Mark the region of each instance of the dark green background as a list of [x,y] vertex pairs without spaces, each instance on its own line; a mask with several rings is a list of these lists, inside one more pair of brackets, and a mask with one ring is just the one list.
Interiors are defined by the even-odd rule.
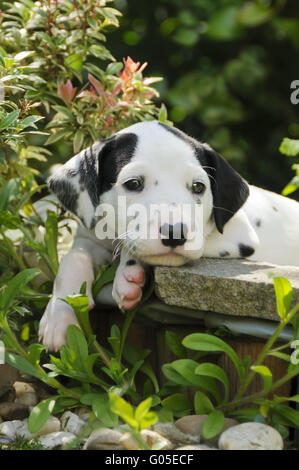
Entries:
[[[233,0],[117,0],[114,5],[123,12],[120,29],[108,36],[108,46],[118,60],[129,55],[136,61],[149,63],[146,74],[163,76],[163,82],[157,86],[169,111],[169,117],[175,125],[198,139],[206,141],[221,153],[251,183],[280,192],[292,176],[291,164],[294,160],[280,154],[278,148],[283,137],[299,137],[298,105],[290,104],[291,81],[299,78],[299,3],[295,0],[265,0],[255,1]],[[299,198],[296,192],[292,196]]]

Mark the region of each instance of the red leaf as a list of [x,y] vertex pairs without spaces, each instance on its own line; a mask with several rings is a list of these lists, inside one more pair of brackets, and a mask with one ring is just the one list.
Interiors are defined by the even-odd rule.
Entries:
[[73,87],[72,83],[69,79],[66,83],[66,84],[61,83],[59,86],[58,94],[61,99],[67,104],[69,105],[73,98],[74,98],[77,88],[75,87]]

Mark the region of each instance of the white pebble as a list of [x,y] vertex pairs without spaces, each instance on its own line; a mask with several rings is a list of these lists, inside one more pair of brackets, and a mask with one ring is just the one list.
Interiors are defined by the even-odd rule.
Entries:
[[28,392],[35,392],[35,390],[33,384],[19,381],[15,381],[13,385],[14,389],[15,389],[16,397],[18,397]]
[[66,411],[61,417],[61,421],[62,429],[63,431],[70,432],[76,435],[79,435],[83,428],[86,424],[86,422],[81,419],[75,414],[69,411]]
[[4,422],[0,424],[0,434],[11,438],[15,438],[17,434],[17,430],[23,427],[23,421],[19,420],[14,420],[12,421],[4,421]]
[[38,402],[37,396],[35,392],[24,392],[24,393],[20,395],[16,398],[15,403],[23,404],[24,405],[28,407],[34,407]]
[[[142,441],[148,445],[149,449],[164,450],[169,450],[173,448],[173,444],[166,438],[162,436],[156,432],[148,429],[145,429],[140,432],[140,437]],[[132,435],[129,433],[125,433],[121,438],[119,442],[124,449],[129,450],[139,450],[139,445]]]
[[45,447],[49,449],[53,449],[70,443],[77,436],[69,432],[65,432],[61,431],[59,432],[55,432],[39,437],[39,442]]
[[265,424],[252,422],[244,423],[231,427],[222,433],[219,440],[218,447],[223,450],[283,450],[283,441],[281,436],[277,430]]

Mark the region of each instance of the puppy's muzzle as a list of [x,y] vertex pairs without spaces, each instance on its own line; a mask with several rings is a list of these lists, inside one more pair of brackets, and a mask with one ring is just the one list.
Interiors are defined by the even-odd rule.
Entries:
[[187,240],[187,232],[188,230],[186,225],[182,223],[177,223],[173,225],[167,224],[163,224],[160,228],[160,232],[162,236],[161,241],[163,245],[167,247],[173,248],[184,245]]

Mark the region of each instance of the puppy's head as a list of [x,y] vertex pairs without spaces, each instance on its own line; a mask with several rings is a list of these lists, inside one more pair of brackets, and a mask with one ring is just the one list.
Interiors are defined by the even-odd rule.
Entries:
[[202,144],[178,130],[155,121],[136,124],[116,134],[110,138],[96,143],[71,159],[56,172],[49,180],[50,188],[65,207],[79,217],[86,227],[94,230],[98,238],[115,238],[119,240],[119,246],[123,247],[135,257],[150,264],[180,265],[190,260],[198,259],[203,253],[205,237],[215,228],[222,234],[225,225],[247,199],[249,192],[247,184],[231,167],[226,161],[206,144]]

